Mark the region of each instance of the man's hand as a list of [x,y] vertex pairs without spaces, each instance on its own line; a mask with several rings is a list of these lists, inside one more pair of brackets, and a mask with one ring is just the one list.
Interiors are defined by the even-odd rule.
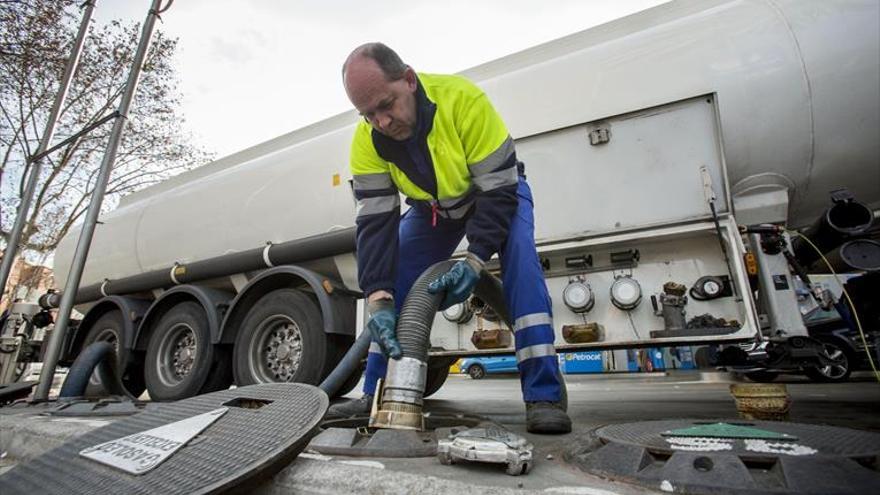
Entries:
[[367,312],[369,316],[369,320],[367,324],[367,328],[370,332],[373,340],[377,342],[385,355],[394,359],[400,359],[402,356],[402,350],[396,336],[396,319],[395,306],[393,300],[389,298],[383,298],[370,300],[367,305]]
[[484,268],[484,262],[469,252],[465,259],[456,263],[451,269],[429,284],[428,292],[435,294],[445,291],[445,296],[440,307],[441,311],[466,300],[472,292]]

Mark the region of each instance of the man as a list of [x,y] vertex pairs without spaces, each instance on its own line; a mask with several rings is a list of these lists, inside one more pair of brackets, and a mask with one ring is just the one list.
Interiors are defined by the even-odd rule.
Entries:
[[[364,119],[356,129],[351,151],[351,164],[357,207],[357,248],[359,284],[367,298],[368,324],[373,340],[365,374],[364,397],[332,406],[328,414],[337,417],[369,412],[378,379],[385,376],[388,356],[400,359],[401,353],[395,329],[397,315],[414,281],[428,267],[451,256],[464,236],[469,240],[468,255],[428,287],[431,292],[444,294],[442,309],[468,299],[489,257],[500,254],[505,299],[515,323],[515,340],[523,394],[527,407],[527,429],[536,433],[568,433],[572,428],[562,400],[564,389],[553,344],[551,304],[534,243],[532,197],[507,128],[483,92],[473,84],[460,76],[417,74],[392,50],[381,43],[368,43],[353,50],[343,66],[343,81],[348,97]],[[403,193],[411,207],[401,218],[398,193]]]

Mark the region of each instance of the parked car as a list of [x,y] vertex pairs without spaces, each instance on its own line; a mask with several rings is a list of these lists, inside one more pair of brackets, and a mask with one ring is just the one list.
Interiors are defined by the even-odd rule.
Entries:
[[462,372],[466,373],[473,379],[483,379],[487,374],[510,373],[518,373],[516,357],[512,354],[504,355],[484,357],[473,357],[462,359],[460,367]]
[[[749,379],[756,382],[771,382],[781,374],[802,374],[816,382],[845,382],[853,371],[870,369],[865,346],[859,333],[851,329],[836,310],[823,310],[817,307],[803,317],[810,336],[822,343],[833,364],[821,367],[812,367],[804,366],[797,369],[757,368],[752,364],[726,366],[729,371],[742,373]],[[705,346],[696,350],[695,357],[698,367],[715,367],[721,349],[715,346]],[[877,343],[873,327],[863,328],[868,352],[877,357]]]
[[[810,336],[822,342],[829,357],[835,361],[834,365],[817,368],[804,368],[804,372],[812,381],[829,382],[838,382],[847,380],[852,371],[870,369],[865,346],[859,333],[850,329],[835,310],[826,311],[819,309],[806,316],[805,320]],[[864,328],[867,345],[867,351],[876,356],[876,350],[875,333],[872,329]]]

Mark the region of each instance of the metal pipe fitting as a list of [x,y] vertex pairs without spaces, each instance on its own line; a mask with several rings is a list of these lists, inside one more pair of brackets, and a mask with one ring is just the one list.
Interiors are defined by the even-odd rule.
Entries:
[[[436,263],[423,272],[412,286],[399,315],[397,327],[397,336],[401,346],[403,356],[400,360],[390,359],[384,381],[378,390],[378,405],[370,420],[371,427],[411,430],[424,430],[424,417],[422,413],[423,397],[426,383],[428,351],[432,323],[445,294],[432,294],[427,291],[427,285],[455,265],[453,260]],[[475,288],[475,295],[487,303],[512,327],[504,301],[500,281],[484,269]]]
[[381,405],[375,417],[371,418],[371,426],[379,428],[386,428],[420,430],[424,430],[424,418],[422,414],[423,398],[427,374],[427,363],[414,358],[404,357],[399,360],[390,359],[385,379],[381,393],[382,400]]

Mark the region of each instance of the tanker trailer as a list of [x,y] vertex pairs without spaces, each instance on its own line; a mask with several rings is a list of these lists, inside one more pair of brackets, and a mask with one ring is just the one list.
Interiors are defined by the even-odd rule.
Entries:
[[[795,227],[811,223],[825,207],[828,191],[845,187],[874,210],[880,206],[880,143],[878,5],[875,1],[807,2],[796,0],[675,1],[463,71],[486,91],[509,127],[535,195],[536,239],[552,298],[558,350],[607,349],[750,341],[758,337],[761,324],[743,260],[746,247],[736,225],[770,222]],[[214,162],[123,198],[118,208],[101,218],[76,300],[85,317],[66,338],[64,362],[71,362],[86,342],[115,340],[130,389],[148,388],[154,400],[177,399],[230,385],[270,381],[319,382],[354,339],[360,294],[357,284],[353,228],[356,208],[348,171],[348,148],[358,116],[352,110]],[[443,383],[449,360],[462,355],[513,353],[511,332],[475,300],[447,312],[434,326],[428,391]],[[54,259],[59,286],[68,272],[76,237],[73,233],[62,241]]]

